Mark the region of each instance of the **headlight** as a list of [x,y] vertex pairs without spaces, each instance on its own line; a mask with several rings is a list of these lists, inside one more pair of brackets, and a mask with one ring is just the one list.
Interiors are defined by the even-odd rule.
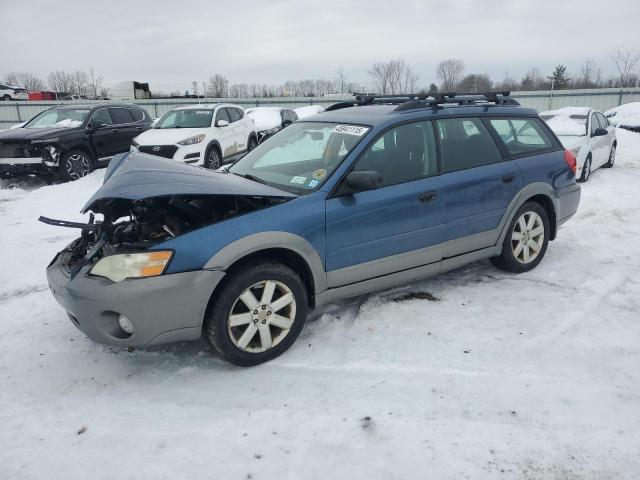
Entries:
[[200,134],[186,139],[179,142],[176,142],[180,145],[185,146],[190,145],[197,144],[203,141],[205,137],[205,135],[204,134]]
[[30,141],[34,144],[53,143],[55,143],[59,141],[60,139],[60,137],[50,137],[52,138],[41,139],[37,139]]
[[119,282],[127,278],[140,278],[157,276],[163,273],[172,256],[172,251],[152,251],[152,252],[121,254],[112,255],[104,257],[97,262],[95,266],[90,270],[90,274],[107,278],[115,282]]

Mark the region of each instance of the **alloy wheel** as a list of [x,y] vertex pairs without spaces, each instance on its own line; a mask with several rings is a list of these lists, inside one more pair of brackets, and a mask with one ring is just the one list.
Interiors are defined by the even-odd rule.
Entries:
[[80,153],[76,153],[71,155],[67,157],[65,164],[65,168],[67,173],[69,177],[75,180],[85,176],[90,173],[91,167],[89,159],[84,155]]
[[282,282],[274,280],[266,280],[257,283],[246,289],[236,300],[227,319],[227,324],[230,337],[235,346],[244,351],[252,353],[264,352],[276,346],[288,335],[294,322],[296,313],[296,304],[294,296],[290,288]]
[[584,168],[583,179],[585,182],[589,179],[591,172],[591,158],[587,158],[587,159],[583,168]]
[[215,148],[212,148],[209,152],[207,156],[206,163],[206,167],[210,169],[215,169],[220,168],[221,164],[220,156]]
[[536,259],[541,251],[544,244],[544,224],[542,218],[536,212],[528,211],[522,214],[514,225],[511,238],[512,252],[517,261],[524,264],[528,264]]

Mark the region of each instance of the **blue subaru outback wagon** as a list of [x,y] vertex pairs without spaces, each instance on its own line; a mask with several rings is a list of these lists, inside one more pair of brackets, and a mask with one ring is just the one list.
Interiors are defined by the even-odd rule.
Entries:
[[577,212],[581,191],[575,180],[576,158],[566,150],[534,110],[521,107],[505,92],[481,95],[391,96],[362,95],[288,126],[224,171],[211,171],[136,152],[114,158],[105,173],[104,183],[82,209],[91,213],[89,224],[79,224],[43,218],[46,223],[81,228],[81,236],[56,255],[47,269],[49,287],[74,324],[96,342],[128,347],[204,338],[226,361],[249,367],[274,358],[289,348],[301,331],[309,311],[333,301],[410,282],[488,257],[497,267],[514,273],[525,272],[539,265],[559,226]]

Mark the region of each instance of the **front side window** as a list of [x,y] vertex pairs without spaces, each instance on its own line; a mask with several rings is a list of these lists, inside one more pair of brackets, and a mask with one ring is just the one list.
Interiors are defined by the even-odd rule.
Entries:
[[43,112],[35,117],[25,124],[24,128],[60,127],[76,127],[82,125],[91,110],[87,109],[81,109],[66,108],[62,109],[54,109]]
[[166,113],[158,122],[154,128],[160,129],[169,128],[206,128],[210,127],[213,114],[213,110],[207,109],[182,109],[178,110],[172,110]]
[[270,137],[232,166],[229,171],[234,174],[247,177],[259,182],[271,185],[296,194],[305,194],[315,190],[321,186],[336,168],[362,139],[371,128],[364,126],[317,122],[301,122],[293,124]]
[[595,113],[592,113],[591,116],[591,135],[593,135],[595,133],[596,129],[600,128],[600,127],[597,116]]
[[241,117],[237,109],[233,108],[227,108],[226,110],[232,124],[233,123],[238,121],[242,118]]
[[408,182],[428,177],[437,173],[437,158],[434,131],[430,120],[399,126],[387,131],[359,158],[354,167],[354,171],[364,171],[371,170],[379,172],[382,177],[382,187]]
[[91,119],[91,123],[95,126],[106,125],[111,125],[113,122],[110,114],[108,109],[104,108],[94,111],[94,113]]
[[517,119],[491,119],[490,124],[495,129],[506,148],[510,154],[515,155],[531,153],[552,148],[554,146],[552,141],[548,135],[536,119]]
[[603,114],[599,113],[595,114],[597,115],[599,122],[601,128],[605,128],[605,129],[609,126],[609,122],[608,121]]
[[467,169],[500,162],[502,157],[491,135],[481,121],[477,118],[454,118],[436,121],[442,154],[443,171],[448,172]]
[[227,110],[226,108],[221,108],[217,111],[216,116],[216,122],[223,120],[228,122],[231,123],[230,119],[228,115]]

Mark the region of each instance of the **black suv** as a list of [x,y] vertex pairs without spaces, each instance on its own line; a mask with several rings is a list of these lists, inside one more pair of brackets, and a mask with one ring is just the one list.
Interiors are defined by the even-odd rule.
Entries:
[[112,156],[128,151],[133,138],[151,127],[152,119],[144,109],[135,105],[119,104],[95,104],[93,105],[65,105],[55,107],[40,113],[20,127],[0,132],[0,175],[5,176],[20,173],[55,173],[63,180],[74,180],[85,176],[97,167],[106,166]]

